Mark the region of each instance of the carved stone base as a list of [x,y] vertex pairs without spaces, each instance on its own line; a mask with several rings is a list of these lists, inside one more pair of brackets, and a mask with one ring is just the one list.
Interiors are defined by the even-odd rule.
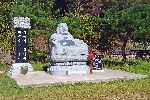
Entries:
[[49,69],[48,67],[47,72],[53,75],[71,75],[76,74],[81,75],[85,75],[89,73],[89,67],[86,65],[79,65],[65,66],[53,66],[49,65]]
[[104,70],[102,69],[100,70],[92,70],[92,72],[104,72]]
[[8,73],[10,76],[16,76],[20,74],[27,74],[29,72],[33,72],[34,71],[33,68],[30,63],[16,63],[12,64],[12,65]]

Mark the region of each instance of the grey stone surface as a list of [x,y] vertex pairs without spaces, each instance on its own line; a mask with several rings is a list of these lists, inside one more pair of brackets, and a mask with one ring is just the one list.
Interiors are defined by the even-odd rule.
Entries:
[[12,64],[12,65],[8,73],[8,75],[13,76],[20,75],[21,74],[25,74],[29,72],[33,72],[34,71],[33,68],[30,63],[16,63]]
[[14,17],[13,22],[13,27],[16,28],[25,28],[30,29],[31,28],[30,23],[30,18],[26,17]]
[[66,73],[70,73],[70,75],[72,71],[72,73],[85,74],[89,70],[87,65],[86,64],[87,59],[88,55],[88,45],[81,40],[77,39],[74,39],[72,35],[68,32],[68,28],[66,23],[59,23],[55,33],[51,35],[49,46],[50,48],[50,53],[49,55],[51,60],[51,64],[50,64],[48,69],[47,70],[49,73],[54,75],[59,74],[66,75]]
[[40,73],[40,71],[28,73],[25,75],[12,76],[12,78],[16,80],[18,85],[22,87],[34,86],[38,87],[36,86],[47,86],[51,84],[64,84],[69,83],[86,82],[103,82],[115,80],[122,80],[139,79],[145,78],[148,76],[139,74],[132,73],[121,71],[109,69],[102,69],[105,71],[97,72],[93,72],[92,76],[91,74],[83,75],[49,75],[49,74],[42,71]]
[[81,40],[77,39],[74,39],[72,35],[68,32],[68,28],[66,23],[61,23],[59,24],[58,25],[58,26],[56,30],[57,33],[52,34],[50,40],[50,56],[51,60],[57,62],[64,61],[64,62],[77,60],[81,61],[82,60],[86,61],[88,56],[88,45]]

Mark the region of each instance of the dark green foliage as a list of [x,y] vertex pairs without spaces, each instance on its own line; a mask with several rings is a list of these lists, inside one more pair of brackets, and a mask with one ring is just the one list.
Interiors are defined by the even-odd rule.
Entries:
[[66,15],[66,13],[68,13],[73,9],[73,5],[75,1],[73,0],[54,0],[52,11],[52,13],[53,17],[58,18]]
[[33,50],[31,54],[30,52],[30,60],[36,62],[42,62],[40,63],[45,62],[46,62],[47,58],[47,54],[48,56],[47,52],[46,52],[39,50]]
[[81,18],[80,17],[73,14],[74,13],[70,13],[68,14],[64,17],[60,17],[58,20],[58,23],[66,23],[68,25],[69,31],[72,35],[75,35],[80,34],[84,31],[81,30],[82,24]]
[[14,34],[12,28],[12,20],[10,14],[11,11],[14,5],[14,1],[10,0],[2,0],[0,3],[0,54],[1,58],[0,56],[0,63],[1,61],[2,65],[0,65],[1,68],[0,69],[5,69],[7,68],[6,64],[9,64],[7,63],[12,61],[8,58],[11,58],[11,53],[13,53],[14,47],[12,46],[14,43]]
[[[45,55],[48,55],[48,50],[46,51],[42,49],[43,50],[38,49],[34,49],[40,44],[35,44],[36,41],[42,42],[42,43],[47,43],[48,45],[48,39],[53,32],[56,27],[57,23],[57,21],[51,17],[51,6],[52,1],[42,2],[44,3],[40,2],[37,1],[33,3],[29,2],[24,3],[19,1],[13,8],[13,10],[11,12],[12,19],[14,17],[18,17],[20,16],[25,17],[29,17],[31,20],[31,25],[32,29],[30,29],[29,36],[29,42],[30,48],[29,48],[31,52],[30,53],[30,60],[33,61],[41,61],[41,62],[45,61]],[[42,40],[36,40],[36,36],[41,34],[48,36],[44,39],[45,42],[40,41]],[[46,5],[47,7],[47,8],[45,7]]]
[[[123,55],[122,61],[123,65],[126,61],[126,57],[125,52],[126,46],[129,40],[133,40],[135,42],[149,43],[150,37],[149,31],[150,27],[149,24],[148,24],[150,20],[149,16],[150,16],[149,10],[150,6],[149,4],[135,4],[137,5],[133,5],[130,7],[121,9],[117,6],[115,6],[107,11],[104,17],[103,18],[99,18],[97,19],[99,27],[98,25],[99,32],[100,30],[102,35],[100,39],[102,40],[101,42],[102,47],[106,47],[112,44],[113,45],[116,40],[119,41],[121,41],[121,47],[120,45],[122,52],[122,57]],[[105,41],[106,39],[107,37],[108,39],[108,41]],[[106,42],[104,44],[103,41]],[[106,48],[101,48],[104,49]]]
[[[74,37],[79,38],[85,41],[91,47],[99,49],[103,51],[111,50],[116,48],[115,42],[116,40],[121,42],[123,46],[122,45],[122,50],[125,49],[127,42],[132,39],[134,43],[135,42],[140,42],[146,46],[150,42],[149,27],[149,15],[150,17],[149,11],[150,6],[148,0],[120,0],[122,1],[114,0],[95,0],[91,2],[90,0],[16,0],[12,1],[8,0],[2,0],[0,3],[0,45],[0,49],[5,50],[12,51],[11,54],[13,54],[14,48],[14,39],[15,31],[12,27],[12,18],[18,16],[29,17],[31,20],[31,27],[29,34],[29,39],[31,58],[36,58],[32,56],[39,56],[34,52],[39,52],[39,50],[35,49],[35,43],[37,35],[46,35],[45,42],[48,46],[48,39],[52,33],[54,33],[56,29],[58,23],[64,22],[68,24],[69,31]],[[41,55],[48,55],[48,50],[40,50]]]
[[138,5],[134,6],[136,7],[131,7],[131,9],[129,11],[130,14],[132,14],[132,20],[134,20],[135,33],[134,31],[135,42],[141,42],[145,43],[146,42],[150,42],[150,36],[149,38],[150,34],[150,31],[149,33],[150,29],[150,25],[148,24],[150,21],[150,16],[149,18],[150,14],[149,12],[150,10],[150,5],[148,4],[142,4]]
[[11,11],[14,4],[14,2],[3,2],[5,3],[0,3],[0,36],[3,32],[4,33],[10,32],[11,28],[11,24],[12,26],[11,21],[11,17],[9,15]]

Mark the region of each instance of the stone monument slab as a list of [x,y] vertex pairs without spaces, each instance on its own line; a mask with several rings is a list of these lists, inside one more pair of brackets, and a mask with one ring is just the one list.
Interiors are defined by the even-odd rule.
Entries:
[[13,63],[8,73],[11,76],[13,76],[21,74],[25,74],[29,72],[32,72],[33,70],[33,69],[30,63],[28,63],[28,29],[30,29],[31,28],[30,23],[30,19],[27,17],[14,17],[13,23],[14,25],[15,30],[16,28],[16,39],[15,46],[16,44],[15,49],[15,53],[16,57],[14,65]]

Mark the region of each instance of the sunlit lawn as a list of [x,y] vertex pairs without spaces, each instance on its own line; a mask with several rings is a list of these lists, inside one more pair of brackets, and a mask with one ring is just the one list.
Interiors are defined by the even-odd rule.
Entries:
[[[0,74],[0,99],[3,100],[124,100],[122,99],[129,100],[150,100],[150,77],[146,78],[148,79],[136,80],[120,81],[116,81],[100,83],[81,83],[62,85],[50,85],[49,87],[29,88],[20,88],[13,79],[9,78],[6,74]],[[149,76],[150,76],[150,64],[149,62],[141,61],[137,61],[136,64],[131,64],[131,66],[127,66],[123,68],[120,68],[118,65],[114,66],[107,66],[107,67],[115,69],[130,71],[132,72],[145,74]],[[46,66],[46,64],[33,64],[34,68],[37,70],[42,70],[42,65],[43,66]],[[112,61],[109,63],[113,63],[118,61]],[[37,68],[38,65],[41,66],[40,68]]]

